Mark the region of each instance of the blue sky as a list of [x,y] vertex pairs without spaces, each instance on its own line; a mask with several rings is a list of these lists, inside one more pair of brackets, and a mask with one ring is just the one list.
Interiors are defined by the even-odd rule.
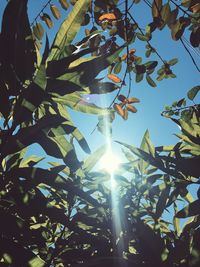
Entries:
[[[139,145],[142,137],[146,129],[149,129],[152,140],[155,145],[167,145],[177,142],[177,138],[173,134],[179,132],[178,128],[174,123],[160,115],[165,105],[170,105],[173,101],[178,100],[185,96],[189,89],[199,84],[199,74],[195,68],[191,60],[179,41],[176,42],[172,40],[170,32],[168,28],[165,28],[162,32],[158,30],[153,34],[152,45],[156,47],[164,59],[169,60],[176,57],[180,61],[173,68],[174,73],[177,75],[177,79],[168,79],[157,83],[157,87],[153,88],[148,85],[146,81],[135,83],[133,73],[133,81],[131,91],[131,95],[140,99],[142,101],[137,106],[138,112],[135,114],[130,114],[128,121],[124,121],[121,117],[117,116],[113,124],[113,140],[116,140],[135,145]],[[96,130],[92,135],[90,134],[98,121],[96,116],[70,112],[75,123],[85,136],[92,150],[94,150],[103,143],[105,142],[105,138]],[[150,10],[143,1],[141,4],[132,6],[131,13],[140,24],[143,29],[148,22],[151,22],[150,17]],[[30,23],[33,19],[46,2],[47,1],[35,0],[29,0],[29,9]],[[145,42],[137,41],[131,46],[137,49],[136,55],[144,57],[144,62],[149,61],[144,56],[144,50]],[[59,22],[54,20],[55,26],[51,31],[47,30],[50,40],[52,40],[55,33],[59,26]],[[7,1],[5,0],[0,0],[0,19],[2,14]],[[104,101],[110,103],[114,94],[103,96],[101,101]],[[200,65],[199,57],[197,56],[191,51],[193,55]],[[77,37],[77,40],[81,40],[83,36],[81,32]],[[67,14],[67,12],[62,11],[62,20]],[[51,1],[54,3],[59,7],[59,3],[56,1]],[[155,55],[151,60],[159,60]],[[121,93],[126,92],[126,88],[123,88]],[[48,7],[45,12],[50,14]],[[120,149],[115,145],[114,145],[115,149]],[[195,102],[200,102],[198,98]],[[105,72],[102,76],[106,76]]]

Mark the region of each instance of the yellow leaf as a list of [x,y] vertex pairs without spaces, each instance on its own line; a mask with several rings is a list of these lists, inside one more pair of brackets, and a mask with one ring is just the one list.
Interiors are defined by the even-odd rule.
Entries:
[[60,19],[61,15],[59,11],[55,5],[50,5],[50,8],[53,15],[56,19]]
[[136,51],[136,49],[132,48],[134,49],[130,49],[129,52],[129,54],[134,54]]
[[123,54],[125,55],[122,55],[121,59],[122,61],[126,60],[127,56],[127,54]]
[[118,114],[122,117],[124,116],[124,111],[120,105],[118,104],[114,104],[114,108]]
[[90,30],[89,29],[85,29],[85,35],[88,36],[90,35]]
[[59,0],[61,7],[65,10],[67,10],[69,7],[69,5],[67,1],[65,0]]
[[128,98],[128,103],[130,104],[135,103],[139,103],[141,101],[137,98],[133,97],[132,98]]
[[128,110],[126,109],[124,109],[124,112],[123,119],[126,120],[128,119]]
[[133,106],[131,105],[127,105],[127,110],[133,112],[131,113],[136,113],[137,111],[137,109]]

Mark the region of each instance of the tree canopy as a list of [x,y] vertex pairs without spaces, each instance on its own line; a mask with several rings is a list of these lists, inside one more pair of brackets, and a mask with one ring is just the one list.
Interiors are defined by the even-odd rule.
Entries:
[[[200,44],[200,4],[198,0],[168,1],[161,0],[145,1],[151,10],[152,18],[144,30],[132,14],[130,9],[135,5],[140,4],[140,0],[129,1],[107,0],[71,0],[47,1],[34,20],[30,24],[27,10],[28,0],[9,0],[3,14],[0,38],[0,212],[0,266],[60,267],[64,266],[81,267],[91,266],[170,267],[197,267],[200,263],[200,195],[199,186],[200,168],[200,105],[195,101],[200,89],[199,85],[188,89],[187,95],[165,107],[162,115],[179,126],[181,133],[176,134],[180,141],[170,146],[156,146],[152,143],[148,130],[144,134],[140,147],[136,147],[119,141],[126,160],[112,176],[105,170],[100,171],[96,166],[107,149],[105,145],[91,153],[89,142],[84,137],[79,126],[71,120],[69,109],[98,116],[98,122],[95,128],[103,134],[112,135],[112,123],[117,115],[126,120],[137,111],[136,105],[141,100],[132,95],[131,88],[133,82],[140,83],[144,78],[152,88],[163,79],[174,78],[173,66],[178,62],[176,58],[165,60],[151,42],[154,32],[169,27],[173,41],[179,40],[190,56],[195,68],[199,71],[198,65],[187,47],[183,34],[187,35],[191,47],[198,48]],[[90,94],[104,95],[112,92],[116,93],[108,108],[84,101],[83,96]],[[61,16],[61,9],[67,14],[51,44],[45,32],[46,27],[51,28]],[[55,159],[42,167],[40,163],[44,158],[39,155],[29,155],[33,144],[39,145],[46,153],[46,161],[50,156]],[[145,50],[143,56],[138,56],[134,46],[135,39],[145,43]],[[76,142],[87,155],[83,160],[79,159]],[[196,195],[190,193],[190,185],[196,186]],[[106,80],[98,76],[102,71],[106,72]],[[121,88],[128,87],[127,94],[123,94]],[[158,60],[151,59],[152,55],[156,55]],[[193,105],[188,105],[188,100],[193,101]],[[114,179],[116,186],[111,186]]]

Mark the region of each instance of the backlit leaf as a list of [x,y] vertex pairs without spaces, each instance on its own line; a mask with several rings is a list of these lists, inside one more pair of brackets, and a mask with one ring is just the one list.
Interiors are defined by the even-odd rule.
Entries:
[[178,61],[178,60],[179,59],[176,58],[172,59],[169,61],[168,62],[169,65],[171,66],[175,65]]
[[137,112],[137,110],[134,106],[130,105],[127,105],[126,107],[128,111],[132,111],[130,112],[135,113]]
[[71,43],[75,37],[80,28],[83,18],[83,17],[89,6],[90,2],[90,0],[87,0],[83,1],[77,1],[71,12],[67,18],[62,24],[59,30],[56,35],[55,39],[54,39],[50,55],[49,56],[48,60],[56,59],[60,58],[60,55],[63,49]]
[[69,8],[69,4],[68,4],[67,0],[59,0],[59,2],[61,6],[64,10],[67,10]]
[[196,96],[197,94],[200,90],[200,86],[196,86],[194,87],[188,91],[187,95],[190,100],[193,100]]
[[122,107],[120,107],[122,106],[118,104],[114,104],[114,108],[118,114],[122,117],[124,116],[124,111]]
[[53,15],[56,19],[60,19],[61,15],[60,11],[58,9],[55,5],[51,4],[50,7],[51,11]]
[[51,29],[52,28],[54,24],[52,20],[51,21],[51,17],[46,13],[43,13],[41,16],[41,20],[43,20],[45,22],[49,29]]
[[33,27],[33,31],[35,36],[36,36],[38,40],[41,40],[42,39],[44,34],[44,30],[41,24],[42,23],[37,22],[36,23]]

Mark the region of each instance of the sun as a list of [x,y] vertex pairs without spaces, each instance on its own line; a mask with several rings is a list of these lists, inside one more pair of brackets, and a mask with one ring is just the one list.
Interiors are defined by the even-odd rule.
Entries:
[[99,165],[100,168],[103,169],[111,175],[113,175],[119,167],[120,162],[118,157],[115,155],[111,149],[112,148],[108,148],[106,152],[102,157],[100,160]]

